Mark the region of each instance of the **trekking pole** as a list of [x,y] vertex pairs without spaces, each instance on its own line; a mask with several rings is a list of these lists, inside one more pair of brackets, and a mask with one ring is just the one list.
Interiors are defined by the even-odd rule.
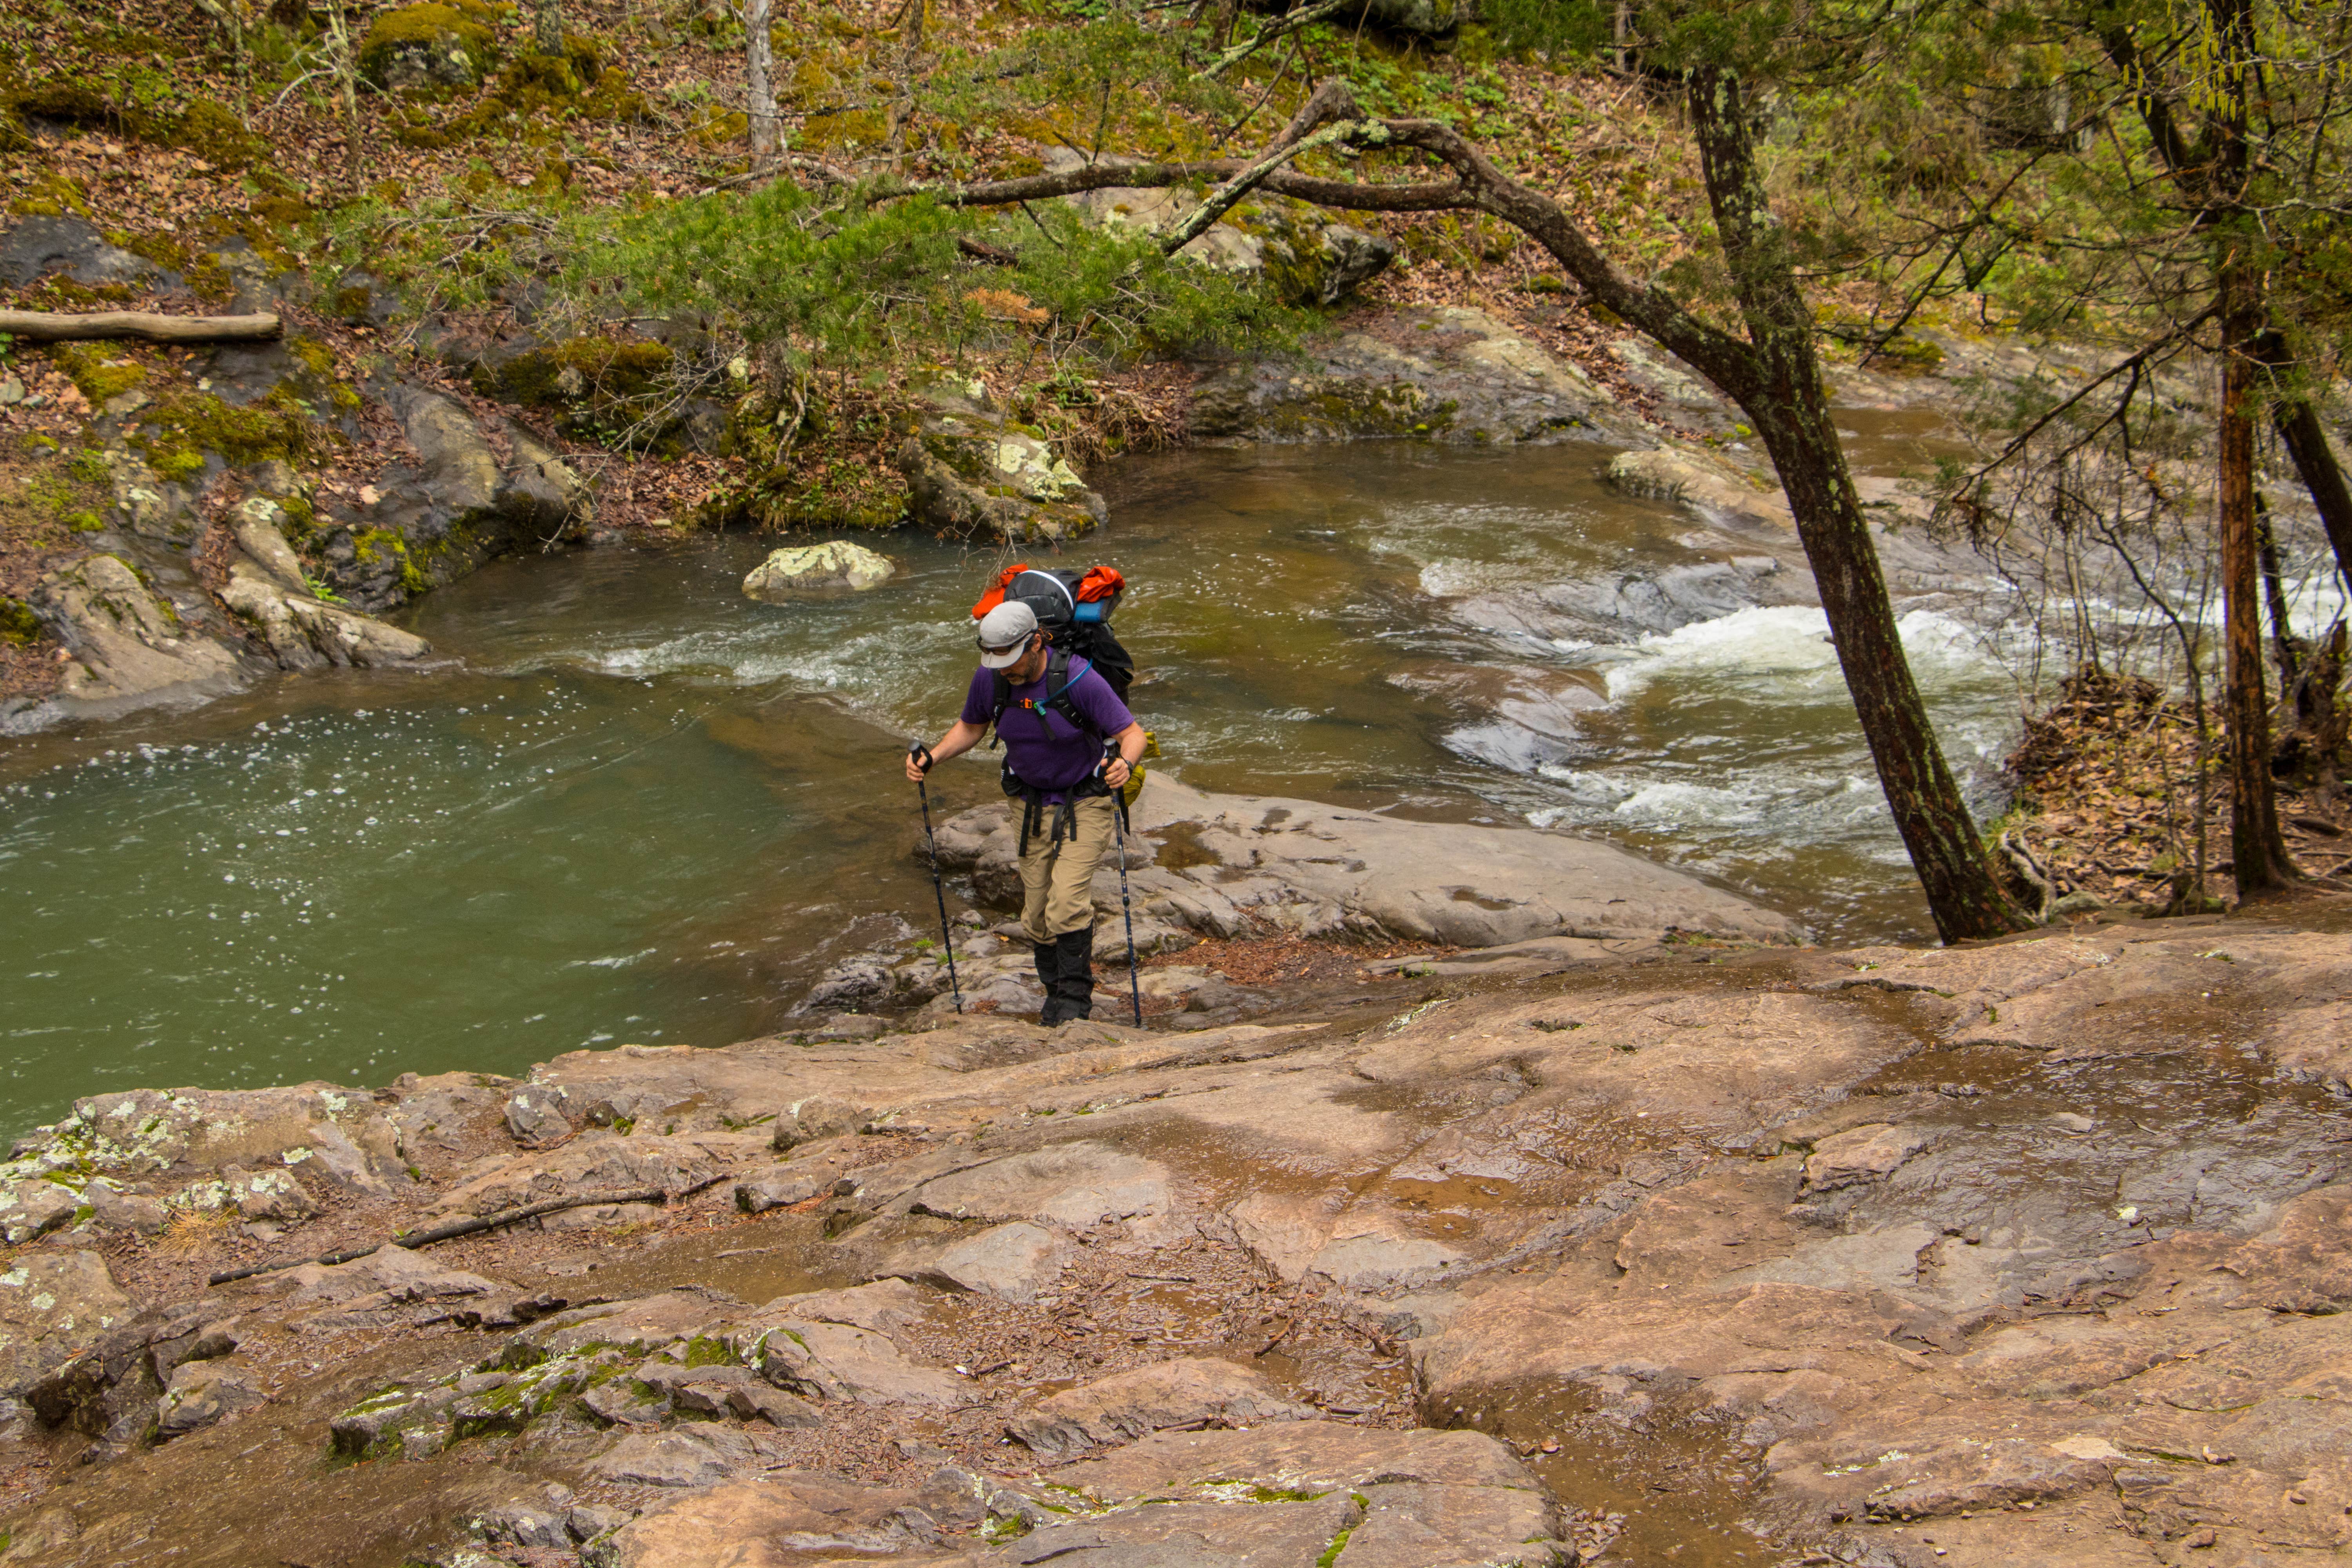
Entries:
[[1136,952],[1132,925],[1132,916],[1124,840],[1129,826],[1127,804],[1122,795],[1114,790],[1115,831],[1119,840],[1119,865],[1123,911],[1129,958],[1131,1000],[1135,1023],[1139,1028],[1142,1025]]
[[[940,869],[935,839],[928,807],[927,782],[919,778],[918,786],[929,849],[931,873],[942,931],[942,937],[956,1013],[961,1014],[961,993],[954,963],[950,928],[944,901],[943,883]],[[925,773],[931,760],[927,750],[919,740],[910,743],[909,756],[922,758]]]

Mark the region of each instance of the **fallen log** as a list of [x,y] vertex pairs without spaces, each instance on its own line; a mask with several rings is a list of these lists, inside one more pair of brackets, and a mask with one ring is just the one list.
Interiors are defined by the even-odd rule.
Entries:
[[30,342],[80,340],[132,339],[171,343],[276,340],[281,333],[280,317],[273,313],[215,317],[194,317],[135,311],[73,313],[0,310],[0,332]]

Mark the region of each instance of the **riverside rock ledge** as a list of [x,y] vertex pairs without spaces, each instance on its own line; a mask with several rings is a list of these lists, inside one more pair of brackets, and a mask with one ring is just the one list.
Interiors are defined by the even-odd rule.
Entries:
[[[692,1568],[852,1561],[927,1568],[1043,1564],[1572,1565],[1665,1562],[1698,1544],[1885,1568],[2336,1561],[2352,1546],[2347,1029],[2352,958],[2340,933],[2192,916],[1948,951],[1650,946],[1548,970],[1298,982],[1246,1019],[1188,1033],[967,1014],[791,1031],[717,1049],[638,1045],[563,1055],[518,1080],[458,1071],[380,1088],[108,1093],[24,1141],[5,1171],[24,1222],[1,1278],[1,1450],[25,1489],[0,1518],[11,1563],[94,1568],[139,1560],[175,1497],[208,1499],[186,1562]],[[424,1249],[366,1248],[386,1237],[562,1201],[582,1206]],[[1179,819],[1255,836],[1268,806]],[[260,1188],[274,1188],[237,1226],[206,1199]]]

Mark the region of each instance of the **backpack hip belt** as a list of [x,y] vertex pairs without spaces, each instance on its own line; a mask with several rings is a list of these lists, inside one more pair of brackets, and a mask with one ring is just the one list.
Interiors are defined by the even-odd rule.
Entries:
[[[1009,763],[1003,769],[1002,783],[1006,795],[1022,801],[1024,805],[1017,855],[1025,858],[1033,835],[1041,831],[1049,832],[1048,845],[1056,845],[1066,839],[1075,843],[1078,835],[1075,806],[1082,800],[1109,796],[1115,793],[1098,772],[1057,792],[1027,784],[1013,772]],[[1065,798],[1053,805],[1050,826],[1046,823],[1047,794],[1061,793]]]

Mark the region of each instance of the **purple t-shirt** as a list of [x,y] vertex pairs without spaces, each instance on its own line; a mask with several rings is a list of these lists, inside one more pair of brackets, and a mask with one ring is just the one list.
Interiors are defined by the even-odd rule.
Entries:
[[[1020,707],[1024,700],[1042,702],[1048,693],[1044,679],[1015,687],[997,726],[1012,769],[1023,782],[1047,792],[1048,801],[1058,802],[1063,792],[1081,782],[1097,768],[1103,756],[1101,742],[1050,709]],[[1084,659],[1074,659],[1070,667],[1079,672],[1068,689],[1070,703],[1108,739],[1129,727],[1135,720],[1105,680]],[[965,723],[986,725],[993,705],[995,672],[982,667],[976,670],[961,717]]]

